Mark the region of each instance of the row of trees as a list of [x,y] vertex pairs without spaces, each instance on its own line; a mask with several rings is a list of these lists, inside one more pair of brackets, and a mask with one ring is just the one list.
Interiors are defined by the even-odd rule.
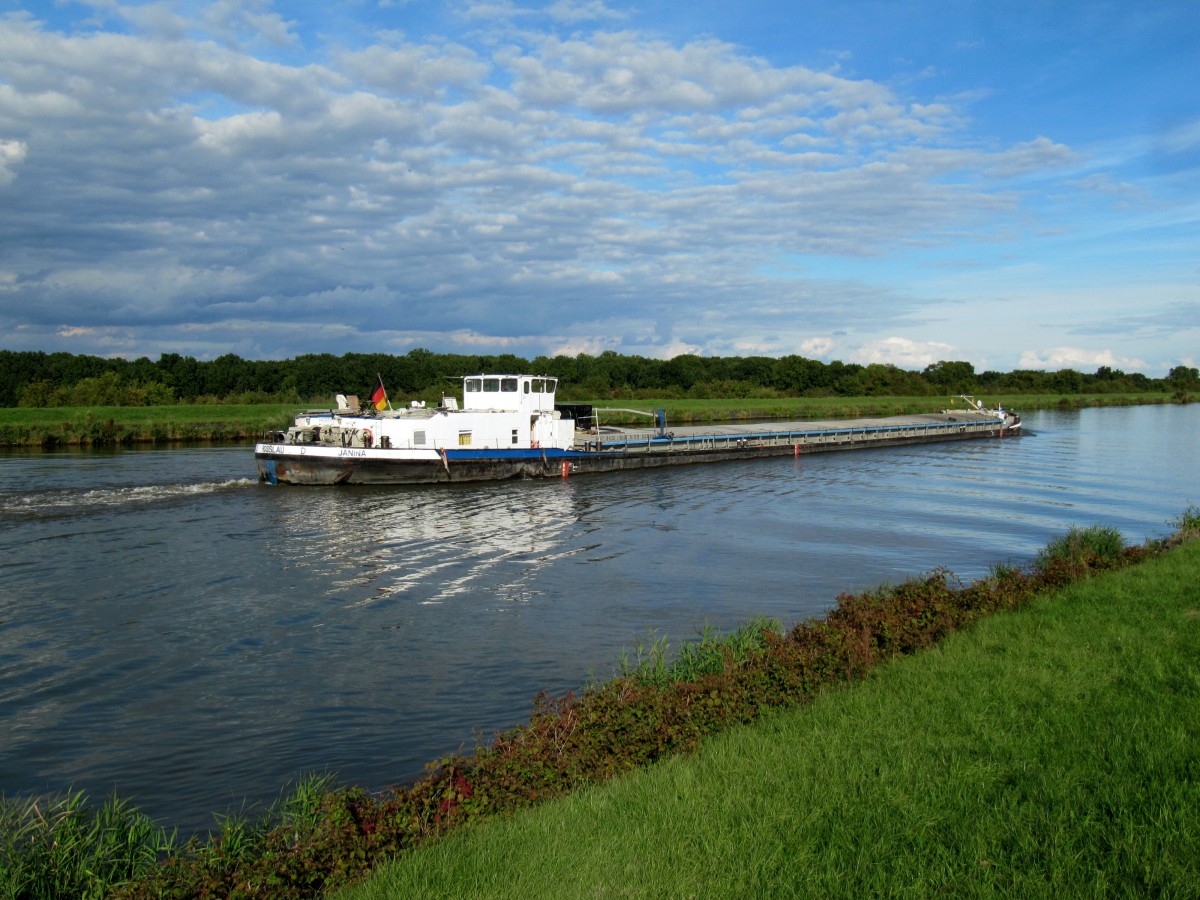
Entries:
[[477,372],[532,372],[560,378],[560,399],[634,398],[638,397],[913,396],[965,393],[1125,393],[1163,391],[1187,394],[1200,390],[1200,375],[1196,368],[1176,366],[1164,380],[1104,367],[1089,375],[1072,369],[977,373],[969,361],[941,361],[918,372],[890,365],[824,362],[793,355],[782,357],[703,357],[685,354],[666,361],[618,354],[541,357],[530,360],[507,354],[493,356],[442,354],[416,348],[403,356],[379,354],[310,354],[283,361],[246,360],[230,353],[207,362],[176,354],[130,360],[70,354],[0,350],[0,406],[159,405],[182,402],[326,402],[336,392],[369,395],[380,376],[394,400],[423,396],[435,399],[451,379]]

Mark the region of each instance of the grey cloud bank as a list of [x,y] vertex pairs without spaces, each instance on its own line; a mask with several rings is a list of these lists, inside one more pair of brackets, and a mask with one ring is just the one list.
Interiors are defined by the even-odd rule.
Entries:
[[[166,353],[281,358],[312,352],[503,351],[527,355],[613,350],[650,356],[801,353],[914,367],[953,357],[991,368],[1107,365],[1156,373],[1196,359],[1196,267],[1184,246],[1195,230],[1194,168],[1135,180],[1136,196],[1110,187],[1129,183],[1128,160],[1110,161],[1051,132],[1005,142],[971,124],[971,101],[802,65],[779,65],[714,36],[668,40],[614,8],[593,5],[598,30],[587,31],[586,6],[562,6],[567,33],[536,13],[500,21],[465,6],[460,32],[414,39],[374,22],[360,22],[367,37],[345,44],[261,5],[232,20],[188,19],[187,7],[131,6],[53,24],[27,12],[0,17],[0,324],[5,348],[132,356]],[[1197,130],[1170,132],[1195,150]]]

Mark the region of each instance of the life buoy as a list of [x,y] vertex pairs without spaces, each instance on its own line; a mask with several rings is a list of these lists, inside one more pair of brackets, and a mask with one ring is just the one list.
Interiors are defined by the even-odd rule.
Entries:
[[373,447],[373,435],[371,429],[363,429],[364,443],[364,447]]

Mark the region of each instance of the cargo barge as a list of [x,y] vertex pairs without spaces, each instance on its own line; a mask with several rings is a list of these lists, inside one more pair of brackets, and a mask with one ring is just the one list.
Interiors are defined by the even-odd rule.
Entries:
[[260,481],[276,484],[413,484],[552,477],[881,447],[1016,436],[1021,433],[1020,416],[1002,409],[991,410],[970,398],[965,409],[919,415],[823,422],[776,422],[667,429],[663,410],[654,411],[655,426],[649,430],[603,429],[588,408],[555,406],[557,380],[549,376],[480,374],[462,378],[462,403],[448,395],[435,409],[418,402],[393,410],[385,399],[361,407],[356,398],[338,395],[336,409],[304,411],[286,431],[274,432],[254,447]]

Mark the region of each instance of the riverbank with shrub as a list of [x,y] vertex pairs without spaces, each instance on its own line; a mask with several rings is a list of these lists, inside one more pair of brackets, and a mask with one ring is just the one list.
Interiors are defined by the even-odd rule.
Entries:
[[[1200,877],[1200,602],[1194,586],[1200,563],[1200,542],[1162,557],[1037,596],[1012,614],[991,617],[913,657],[878,667],[853,687],[830,687],[809,706],[768,713],[755,723],[711,738],[693,756],[680,756],[522,815],[496,820],[401,857],[338,900],[394,900],[406,897],[831,897],[1194,897]],[[859,653],[901,651],[867,612],[857,600],[838,612],[858,624]],[[929,583],[909,588],[914,600],[931,592]]]
[[[287,429],[302,406],[296,404],[265,403],[261,404],[184,404],[145,406],[0,408],[0,447],[26,448],[170,446],[174,444],[254,442],[267,432]],[[666,409],[668,426],[754,420],[819,420],[902,415],[933,412],[963,404],[953,398],[917,397],[858,397],[698,399],[648,399],[628,401],[633,408]],[[1057,394],[987,397],[987,403],[1021,411],[1172,403],[1178,400],[1168,393],[1142,393],[1134,394]],[[613,400],[589,401],[598,410],[602,424],[649,428],[650,418],[623,410],[603,411],[619,402]]]
[[[1171,538],[1129,548],[1111,529],[1074,530],[1046,547],[1028,572],[1005,564],[969,586],[941,570],[903,584],[841,597],[827,617],[782,630],[760,621],[725,639],[711,636],[673,657],[657,644],[624,666],[620,676],[566,697],[540,697],[528,724],[497,735],[470,754],[442,759],[415,785],[377,793],[311,778],[262,819],[226,818],[212,835],[184,843],[116,799],[97,809],[78,796],[0,804],[0,896],[237,897],[299,898],[346,886],[394,857],[396,866],[362,887],[365,897],[568,893],[645,895],[780,893],[809,882],[815,892],[898,892],[903,889],[1047,894],[1082,877],[1097,892],[1171,894],[1196,873],[1194,837],[1200,830],[1195,767],[1200,679],[1195,574],[1200,564],[1200,511],[1188,509]],[[598,832],[578,831],[599,809]]]

